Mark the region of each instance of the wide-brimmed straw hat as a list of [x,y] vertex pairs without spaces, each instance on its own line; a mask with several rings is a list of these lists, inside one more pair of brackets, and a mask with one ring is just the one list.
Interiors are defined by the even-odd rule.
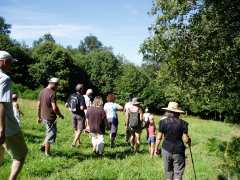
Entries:
[[180,113],[184,113],[184,111],[182,111],[179,107],[178,103],[174,102],[169,102],[168,107],[165,108],[161,108],[168,111]]
[[135,105],[139,105],[140,103],[139,101],[138,103],[138,98],[133,98],[132,100],[132,104]]

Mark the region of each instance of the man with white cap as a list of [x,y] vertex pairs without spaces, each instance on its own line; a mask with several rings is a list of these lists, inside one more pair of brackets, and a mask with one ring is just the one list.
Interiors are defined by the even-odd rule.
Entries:
[[182,177],[184,173],[185,165],[185,147],[184,142],[190,145],[191,141],[191,140],[188,134],[188,123],[183,120],[179,119],[180,113],[185,113],[178,107],[178,103],[174,102],[169,102],[168,107],[166,108],[161,108],[167,111],[166,116],[165,118],[161,119],[159,123],[159,127],[157,136],[157,140],[155,148],[155,153],[156,155],[158,151],[158,147],[163,137],[164,137],[164,139],[162,147],[162,159],[163,157],[165,175],[167,180],[182,180]]
[[25,160],[28,150],[21,131],[16,119],[15,119],[12,105],[11,84],[11,78],[5,73],[10,70],[12,61],[15,61],[9,53],[5,51],[0,51],[0,164],[2,163],[4,154],[4,148],[9,152],[13,159],[10,176],[9,175],[9,180],[15,180],[20,172]]
[[44,122],[43,123],[45,124],[46,128],[46,136],[42,145],[41,146],[41,151],[44,151],[46,156],[50,156],[50,144],[52,144],[55,142],[57,133],[57,127],[56,123],[57,115],[61,118],[63,119],[64,118],[59,109],[56,102],[56,91],[58,87],[59,79],[54,77],[49,80],[48,86],[41,91],[39,95],[38,106],[38,123]]

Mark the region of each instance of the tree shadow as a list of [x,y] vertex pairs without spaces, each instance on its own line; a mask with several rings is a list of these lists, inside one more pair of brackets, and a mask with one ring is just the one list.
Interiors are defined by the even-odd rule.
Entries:
[[24,132],[24,138],[25,138],[27,142],[34,143],[41,143],[43,139],[43,137],[38,135],[34,135],[29,133]]

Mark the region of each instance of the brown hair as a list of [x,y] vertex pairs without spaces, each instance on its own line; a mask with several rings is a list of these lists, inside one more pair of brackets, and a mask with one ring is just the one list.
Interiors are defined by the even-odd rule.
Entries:
[[110,93],[108,94],[106,100],[107,98],[107,102],[114,102],[116,98],[114,94],[112,93]]

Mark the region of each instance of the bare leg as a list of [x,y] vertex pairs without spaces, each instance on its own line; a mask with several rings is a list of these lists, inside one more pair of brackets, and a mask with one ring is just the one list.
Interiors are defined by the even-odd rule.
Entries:
[[140,134],[139,133],[135,133],[135,151],[137,152],[139,150],[140,142]]
[[46,156],[50,155],[50,144],[49,143],[45,143],[45,155],[48,155]]
[[0,167],[3,163],[4,159],[4,154],[5,150],[3,146],[4,145],[0,145]]
[[151,152],[150,153],[152,158],[154,156],[155,144],[153,143],[151,143]]
[[148,145],[149,154],[151,155],[151,144]]
[[73,141],[72,145],[76,146],[78,141],[79,145],[80,143],[80,139],[81,131],[80,130],[76,130],[75,133],[74,141]]
[[9,178],[9,180],[16,180],[18,175],[22,168],[24,163],[25,157],[23,160],[19,161],[14,159],[12,163],[11,172]]

